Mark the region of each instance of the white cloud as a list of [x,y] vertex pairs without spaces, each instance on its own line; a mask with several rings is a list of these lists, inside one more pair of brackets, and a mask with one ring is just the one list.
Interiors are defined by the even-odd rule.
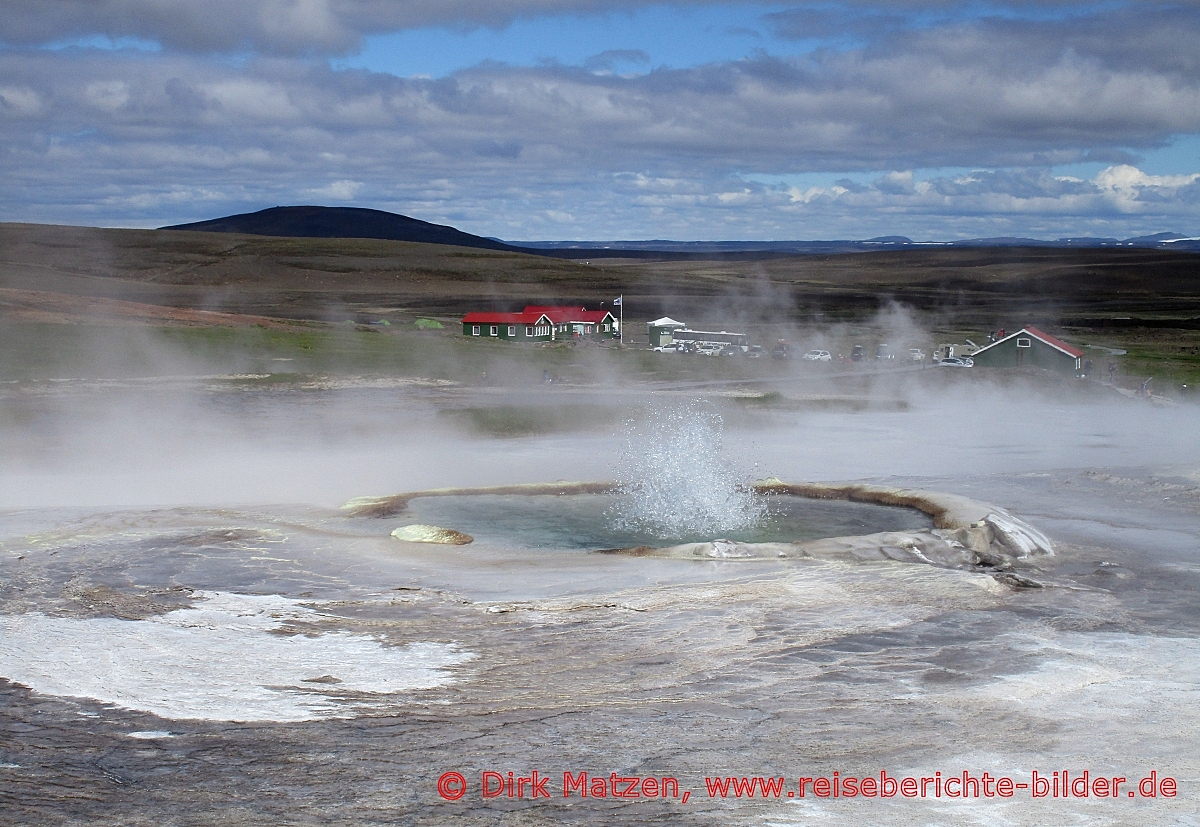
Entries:
[[316,197],[340,201],[351,201],[363,189],[364,183],[359,181],[345,180],[337,180],[324,187],[310,190],[310,194]]
[[[985,21],[898,32],[861,48],[784,57],[762,54],[743,60],[622,77],[569,66],[516,67],[489,63],[436,80],[334,70],[320,61],[296,58],[213,59],[193,55],[8,49],[0,55],[0,218],[91,222],[105,204],[105,223],[174,223],[280,203],[325,199],[393,209],[489,235],[530,237],[554,215],[569,216],[577,237],[726,236],[791,238],[923,233],[985,235],[1045,232],[1133,235],[1144,228],[1119,222],[1165,223],[1145,229],[1184,229],[1196,219],[1198,181],[1194,176],[1148,176],[1138,170],[1131,149],[1161,147],[1175,136],[1200,133],[1200,60],[1170,53],[1182,39],[1200,40],[1200,15],[1185,9],[1130,18],[1122,14],[1082,16],[1082,22]],[[318,32],[372,5],[309,0],[289,6],[278,26]],[[1093,181],[1048,174],[1049,167],[1089,160],[1112,165]],[[975,167],[977,174],[931,178],[920,170]],[[224,193],[226,199],[177,200],[175,192]],[[249,1],[233,18],[277,7]],[[826,183],[793,183],[814,172]],[[183,21],[191,12],[183,4],[170,12]],[[771,178],[790,181],[785,188],[760,183]]]
[[31,88],[23,86],[0,86],[0,111],[4,111],[21,116],[27,116],[39,114],[42,110],[42,102],[39,95]]
[[210,104],[220,108],[233,120],[241,121],[246,118],[277,125],[299,120],[304,114],[301,108],[292,102],[288,89],[281,84],[267,80],[244,77],[222,79],[214,82],[197,84],[196,88],[199,93],[205,96]]
[[7,0],[0,22],[0,43],[33,44],[97,35],[115,38],[140,38],[186,52],[235,52],[248,49],[276,55],[343,54],[358,48],[366,35],[436,26],[471,27],[501,27],[521,17],[606,12],[659,4],[662,0],[408,0],[206,0],[202,3],[184,0]]
[[1149,175],[1130,165],[1120,165],[1107,168],[1097,175],[1093,182],[1118,209],[1127,212],[1134,212],[1144,208],[1148,197],[1172,198],[1182,189],[1200,181],[1200,174],[1162,176],[1158,175]]
[[88,84],[85,89],[85,95],[89,103],[95,108],[113,113],[129,102],[130,95],[128,86],[124,81],[117,81],[95,81]]
[[[432,27],[467,29],[479,27],[501,28],[519,19],[572,15],[603,15],[651,6],[764,5],[758,0],[422,0],[206,0],[202,3],[180,0],[7,0],[0,21],[0,42],[19,45],[52,43],[99,36],[115,41],[132,38],[178,51],[196,53],[255,53],[281,56],[344,55],[361,47],[366,36]],[[840,37],[881,38],[940,18],[953,19],[956,13],[981,15],[980,4],[969,0],[847,0],[817,3],[800,1],[793,8],[767,14],[763,21],[782,38]],[[982,7],[1001,27],[1007,25],[1004,10],[1016,18],[1047,8],[1069,11],[1068,19],[1079,20],[1079,3],[1062,0],[1000,0]],[[1138,18],[1195,5],[1164,0],[1117,3]],[[611,50],[618,59],[638,60],[636,50]],[[1186,33],[1179,32],[1177,42],[1189,47]],[[1086,24],[1074,23],[1086,35]]]

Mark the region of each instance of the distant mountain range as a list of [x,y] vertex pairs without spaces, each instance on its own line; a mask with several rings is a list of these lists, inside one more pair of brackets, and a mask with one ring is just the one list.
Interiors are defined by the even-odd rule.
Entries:
[[683,242],[664,240],[634,241],[521,241],[512,244],[526,249],[576,253],[572,258],[585,256],[595,258],[621,256],[631,253],[642,255],[665,253],[688,255],[734,254],[826,254],[937,247],[1038,247],[1071,248],[1132,247],[1200,251],[1200,237],[1185,237],[1176,233],[1164,232],[1157,234],[1126,239],[1090,237],[1064,238],[1051,240],[1017,237],[997,237],[950,241],[917,241],[901,236],[888,236],[862,240],[772,241],[721,241]]
[[1094,248],[1135,247],[1200,252],[1200,237],[1188,237],[1168,232],[1126,239],[1085,237],[1050,240],[1014,237],[983,238],[943,242],[919,242],[899,235],[860,240],[799,241],[728,241],[684,242],[665,240],[635,241],[548,241],[510,242],[468,234],[449,226],[430,223],[402,215],[366,208],[306,206],[285,206],[209,220],[160,228],[166,230],[221,232],[284,237],[334,238],[367,238],[441,244],[575,259],[629,257],[659,258],[764,257],[804,254],[831,254],[934,247],[1053,247]]

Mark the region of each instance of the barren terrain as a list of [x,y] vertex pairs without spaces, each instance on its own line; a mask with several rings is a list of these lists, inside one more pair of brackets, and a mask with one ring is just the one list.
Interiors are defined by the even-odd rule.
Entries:
[[471,309],[516,309],[527,303],[579,303],[594,307],[624,294],[630,342],[644,337],[644,321],[666,314],[700,325],[747,330],[759,341],[884,341],[877,314],[901,305],[928,335],[908,343],[928,349],[943,341],[981,340],[989,331],[1032,323],[1083,346],[1094,345],[1100,362],[1120,356],[1124,375],[1157,377],[1160,386],[1175,388],[1200,381],[1200,255],[1141,249],[957,248],[820,256],[724,256],[710,260],[603,259],[592,262],[426,244],[358,239],[299,239],[188,232],[0,224],[0,317],[7,325],[35,323],[168,327],[252,328],[324,336],[330,323],[390,323],[373,329],[398,336],[419,316],[437,318],[448,326],[442,334],[426,335],[420,346],[456,350],[459,344],[432,341],[455,336],[458,316]]

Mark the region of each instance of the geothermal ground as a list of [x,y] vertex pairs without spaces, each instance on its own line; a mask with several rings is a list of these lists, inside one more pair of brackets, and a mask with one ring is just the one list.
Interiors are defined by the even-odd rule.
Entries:
[[[503,351],[437,334],[381,333],[272,316],[261,328],[203,316],[134,324],[82,303],[61,319],[6,315],[0,431],[0,822],[16,824],[883,824],[1193,824],[1200,773],[1191,735],[1200,728],[1200,409],[1186,396],[1131,397],[1103,383],[1034,374],[696,359],[596,348]],[[401,542],[391,531],[436,511],[371,516],[341,509],[346,500],[436,488],[642,477],[669,466],[672,475],[742,484],[765,478],[927,489],[998,506],[1046,534],[1055,552],[1015,559],[1010,569],[834,555],[721,560],[610,554],[486,535],[464,546]],[[836,771],[839,778],[992,779],[1012,779],[1012,795],[912,795],[821,795]],[[851,341],[863,331],[937,341],[922,311],[895,310],[834,324],[786,320],[791,336]],[[1034,772],[1048,782],[1088,774],[1087,797],[1035,795]],[[671,447],[683,427],[663,411],[720,423]],[[536,772],[548,795],[507,796],[507,782]],[[192,312],[231,312],[218,298]]]

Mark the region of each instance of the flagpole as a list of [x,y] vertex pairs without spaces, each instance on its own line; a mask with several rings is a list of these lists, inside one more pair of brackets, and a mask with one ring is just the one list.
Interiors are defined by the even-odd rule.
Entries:
[[623,298],[623,294],[621,294],[620,311],[619,340],[619,346],[623,348],[623,331],[624,333],[623,312],[624,307]]

